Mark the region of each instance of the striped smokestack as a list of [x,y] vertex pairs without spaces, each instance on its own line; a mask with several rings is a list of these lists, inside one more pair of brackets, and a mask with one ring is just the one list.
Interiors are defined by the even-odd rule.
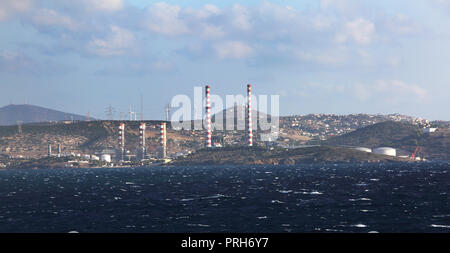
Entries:
[[208,148],[212,147],[212,138],[211,119],[211,112],[210,93],[210,87],[208,84],[205,88],[206,92],[206,110],[207,128],[207,132],[206,145]]
[[248,104],[247,108],[248,112],[247,114],[248,120],[248,142],[249,146],[253,146],[253,140],[252,123],[252,114],[251,97],[251,85],[249,84],[248,83],[247,88]]
[[57,157],[61,157],[61,144],[57,144]]
[[121,159],[122,161],[124,160],[125,146],[125,125],[124,123],[120,123],[119,128],[119,147]]
[[161,136],[160,136],[161,141],[162,157],[165,158],[166,158],[167,153],[166,150],[166,137],[167,139],[166,132],[166,123],[164,122],[162,122],[160,128],[161,126],[161,132],[160,130]]
[[141,151],[141,159],[145,159],[146,153],[145,133],[146,129],[146,124],[144,123],[140,123],[139,132],[140,145]]

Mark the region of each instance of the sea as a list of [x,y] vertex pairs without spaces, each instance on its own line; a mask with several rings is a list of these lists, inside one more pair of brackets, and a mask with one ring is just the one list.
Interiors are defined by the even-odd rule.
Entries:
[[408,163],[303,164],[288,166],[198,166],[178,167],[165,166],[130,168],[71,168],[30,170],[24,169],[0,170],[0,233],[111,233],[195,233],[199,232],[240,233],[381,233],[413,232],[450,233],[450,162]]

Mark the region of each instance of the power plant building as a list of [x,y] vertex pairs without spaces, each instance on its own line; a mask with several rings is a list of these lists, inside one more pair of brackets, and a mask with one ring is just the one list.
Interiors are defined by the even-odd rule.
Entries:
[[106,162],[111,163],[111,155],[109,154],[102,154],[101,157],[101,161],[105,161]]

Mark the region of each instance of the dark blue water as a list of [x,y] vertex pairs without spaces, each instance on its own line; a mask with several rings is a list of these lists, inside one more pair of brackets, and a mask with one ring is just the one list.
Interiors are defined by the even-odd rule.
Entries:
[[0,170],[0,232],[67,232],[71,231],[86,232],[364,232],[450,232],[450,163],[404,163],[400,164],[378,164],[269,166],[173,167],[78,169],[28,170]]

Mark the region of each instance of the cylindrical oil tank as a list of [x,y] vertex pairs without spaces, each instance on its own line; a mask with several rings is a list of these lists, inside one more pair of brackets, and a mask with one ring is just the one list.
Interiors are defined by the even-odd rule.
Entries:
[[387,147],[381,147],[373,149],[373,153],[378,154],[386,155],[391,156],[396,156],[396,150],[395,148]]
[[363,147],[357,147],[353,149],[357,150],[370,153],[372,152],[372,149]]

